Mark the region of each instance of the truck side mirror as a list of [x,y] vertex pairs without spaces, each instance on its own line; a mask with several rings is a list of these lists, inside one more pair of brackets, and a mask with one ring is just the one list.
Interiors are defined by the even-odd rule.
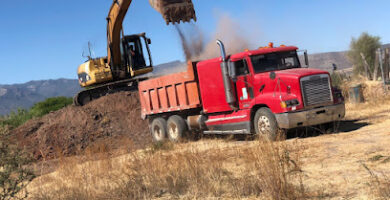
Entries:
[[304,51],[305,67],[306,65],[307,69],[309,67],[309,63],[307,50]]
[[148,38],[146,39],[148,44],[151,44],[151,40],[152,39]]
[[228,66],[229,76],[234,82],[236,78],[236,67],[235,62],[228,62]]

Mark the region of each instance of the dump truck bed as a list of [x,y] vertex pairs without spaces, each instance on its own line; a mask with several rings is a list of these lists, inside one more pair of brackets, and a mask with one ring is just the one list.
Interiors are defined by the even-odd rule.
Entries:
[[141,105],[141,114],[143,118],[145,118],[150,115],[154,115],[163,113],[167,112],[171,112],[187,110],[193,109],[201,107],[201,102],[199,92],[199,87],[197,79],[196,71],[196,67],[195,63],[188,63],[187,67],[187,71],[183,72],[176,73],[147,80],[143,81],[139,83],[139,93]]

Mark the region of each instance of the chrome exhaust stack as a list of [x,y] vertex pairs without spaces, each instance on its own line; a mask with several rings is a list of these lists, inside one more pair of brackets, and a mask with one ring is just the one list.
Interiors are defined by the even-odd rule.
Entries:
[[234,95],[233,87],[231,83],[232,81],[229,75],[228,62],[227,60],[225,48],[223,42],[219,40],[216,41],[220,48],[222,60],[221,67],[222,74],[225,92],[226,101],[229,105],[232,110],[236,110],[238,109],[236,105],[236,99]]

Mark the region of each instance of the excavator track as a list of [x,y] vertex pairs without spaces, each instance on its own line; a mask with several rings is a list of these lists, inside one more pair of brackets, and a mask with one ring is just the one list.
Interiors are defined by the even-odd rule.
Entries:
[[139,78],[135,79],[131,78],[133,79],[127,79],[108,83],[92,88],[81,91],[74,97],[73,102],[75,106],[83,106],[92,101],[104,96],[115,93],[123,91],[133,91],[138,90],[138,84],[139,82],[147,79],[148,78]]

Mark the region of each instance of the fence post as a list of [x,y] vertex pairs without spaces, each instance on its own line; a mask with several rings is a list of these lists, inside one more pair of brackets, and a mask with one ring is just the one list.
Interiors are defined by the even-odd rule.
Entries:
[[373,80],[376,81],[378,80],[378,74],[379,62],[379,58],[378,51],[376,51],[375,54],[375,60],[374,69]]
[[390,49],[386,48],[386,53],[385,57],[386,55],[386,61],[387,59],[386,65],[384,67],[384,75],[385,75],[384,77],[385,81],[388,81],[389,79],[390,63],[390,55],[389,50]]
[[371,72],[369,68],[369,65],[366,59],[364,54],[362,53],[360,53],[361,56],[364,63],[365,71],[366,75],[366,79],[367,77],[370,81],[372,79],[371,74]]
[[378,50],[379,54],[379,61],[381,70],[382,78],[383,86],[385,94],[386,92],[386,83],[384,69],[383,64],[383,60],[382,49],[379,48]]

